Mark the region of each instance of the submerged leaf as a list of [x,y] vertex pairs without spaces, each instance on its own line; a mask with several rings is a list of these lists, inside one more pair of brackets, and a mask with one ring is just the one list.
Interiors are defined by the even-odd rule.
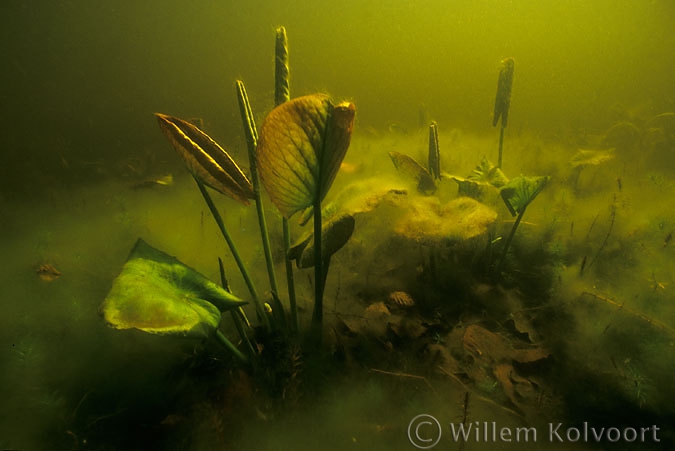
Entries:
[[570,163],[572,167],[581,167],[589,165],[598,165],[614,158],[615,156],[615,148],[605,150],[589,150],[579,149],[577,153],[571,158]]
[[355,105],[346,101],[335,106],[328,96],[321,94],[315,94],[294,99],[278,106],[270,112],[263,122],[256,152],[257,167],[262,181],[272,201],[286,218],[301,210],[312,206],[316,198],[323,199],[330,188],[350,143],[355,113]]
[[506,185],[502,188],[500,194],[511,214],[514,216],[523,212],[527,206],[541,191],[551,177],[545,176],[528,177],[520,176],[513,179]]
[[489,184],[497,188],[500,188],[508,183],[508,179],[504,174],[500,168],[494,165],[484,156],[481,161],[472,172],[472,174],[467,178],[475,181]]
[[502,67],[500,71],[498,82],[498,86],[494,109],[493,120],[493,126],[496,126],[500,118],[502,120],[501,125],[502,129],[506,127],[508,123],[508,118],[510,106],[512,86],[513,82],[514,64],[513,58],[507,58],[502,61]]
[[428,164],[428,168],[429,172],[435,180],[439,180],[441,176],[440,163],[440,154],[437,123],[435,121],[431,123],[429,130],[429,141]]
[[190,122],[171,116],[159,113],[154,113],[158,119],[160,127],[183,160],[191,173],[204,184],[247,205],[254,195],[251,183],[243,172],[226,151],[204,132]]
[[[355,227],[355,220],[353,216],[349,214],[345,214],[329,221],[322,227],[322,254],[324,259],[329,258],[346,244],[352,235]],[[313,234],[310,234],[300,239],[299,242],[290,248],[288,258],[295,261],[299,268],[308,268],[314,266],[314,247]]]
[[417,188],[420,193],[427,195],[433,194],[436,190],[436,184],[432,175],[422,166],[410,156],[398,152],[390,151],[389,155],[393,163],[399,172],[404,175],[411,178],[417,182]]
[[119,276],[114,280],[112,288],[101,306],[102,313],[107,323],[112,327],[118,329],[136,328],[150,333],[161,334],[174,334],[201,338],[209,336],[219,324],[221,312],[246,304],[194,270],[186,266],[174,258],[156,249],[139,239],[133,249]]

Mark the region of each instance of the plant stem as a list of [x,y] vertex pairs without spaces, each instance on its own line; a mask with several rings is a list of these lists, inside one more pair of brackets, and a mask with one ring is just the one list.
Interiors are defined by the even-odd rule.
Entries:
[[229,350],[244,364],[249,364],[249,359],[240,351],[224,336],[220,330],[216,330],[216,338]]
[[502,124],[500,128],[499,149],[498,158],[498,162],[497,167],[501,169],[502,165],[502,161],[503,142],[505,125],[504,124],[502,120]]
[[261,303],[254,285],[234,243],[225,226],[223,220],[205,186],[195,177],[194,178],[205,201],[224,238],[226,241],[242,275],[251,295],[259,318],[264,324],[269,331],[270,324],[264,309]]
[[519,224],[520,223],[526,209],[524,206],[517,217],[504,245],[504,249],[503,249],[501,257],[496,270],[497,277],[499,277],[502,271],[506,256],[509,248]]
[[297,333],[298,329],[297,306],[292,262],[288,257],[288,251],[291,245],[290,227],[287,219],[283,218],[282,222],[284,247],[285,264],[290,310],[290,329],[292,333]]
[[[276,29],[275,52],[275,105],[277,106],[285,102],[290,100],[289,67],[289,59],[288,42],[285,28],[283,26]],[[287,218],[283,218],[282,222],[286,277],[290,308],[290,318],[291,322],[290,329],[294,334],[298,330],[296,297],[292,262],[288,258],[288,253],[291,243],[290,228]]]
[[[250,328],[250,324],[247,319],[242,307],[237,308],[239,309],[231,309],[230,312],[233,322],[242,340],[246,345],[250,357],[255,358],[256,353],[243,327],[241,319],[238,315],[241,315],[248,327]],[[219,257],[218,259],[221,284],[226,291],[231,292],[226,278],[222,259]]]
[[275,317],[280,318],[282,328],[285,328],[285,316],[283,307],[278,298],[278,291],[274,267],[264,209],[259,188],[260,184],[257,168],[255,155],[258,137],[251,108],[244,84],[241,80],[237,80],[236,84],[239,104],[245,132],[248,150],[252,184],[254,193],[259,225],[271,290],[273,294],[272,298],[272,302],[276,311]]
[[322,244],[322,225],[321,202],[320,194],[317,192],[313,207],[314,213],[314,271],[315,297],[314,310],[312,320],[312,327],[317,339],[321,338],[323,318],[323,295],[325,284],[325,273],[323,267]]

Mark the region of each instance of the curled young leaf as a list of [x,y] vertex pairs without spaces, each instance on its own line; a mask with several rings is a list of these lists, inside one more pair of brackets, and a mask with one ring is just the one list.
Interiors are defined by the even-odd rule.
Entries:
[[[322,228],[322,254],[325,259],[329,258],[346,244],[352,235],[355,227],[355,217],[349,214],[344,214],[327,222]],[[312,234],[308,234],[307,236],[303,237],[293,246],[289,250],[288,258],[296,261],[298,268],[308,268],[314,266],[314,243]]]
[[191,173],[204,184],[247,205],[250,199],[254,198],[253,188],[251,183],[243,172],[226,151],[204,132],[190,122],[171,116],[159,113],[154,113],[158,119],[160,127],[183,160]]
[[352,103],[346,102],[335,105],[325,94],[315,94],[294,99],[280,105],[271,111],[262,123],[256,154],[257,167],[263,184],[274,204],[286,218],[313,205],[316,198],[323,199],[330,188],[350,143],[355,113],[355,107]]
[[504,128],[508,125],[508,118],[510,106],[514,69],[514,58],[505,58],[502,62],[502,67],[500,71],[498,82],[498,86],[494,109],[493,120],[493,126],[496,126],[501,117],[501,127]]

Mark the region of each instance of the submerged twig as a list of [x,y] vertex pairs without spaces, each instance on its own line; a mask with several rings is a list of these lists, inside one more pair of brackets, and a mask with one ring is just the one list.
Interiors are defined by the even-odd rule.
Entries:
[[396,377],[405,378],[423,381],[431,390],[432,392],[437,393],[433,386],[429,382],[424,376],[417,375],[399,372],[393,372],[379,369],[375,368],[370,368],[370,372],[387,375]]
[[593,265],[598,258],[600,254],[605,247],[611,234],[615,222],[616,212],[616,203],[615,205],[616,198],[616,194],[614,197],[614,202],[612,203],[610,217],[610,224],[608,228],[607,232],[602,243],[598,249],[598,250],[593,258],[587,266],[588,269]]
[[582,294],[616,307],[620,310],[624,311],[630,315],[641,320],[666,333],[675,338],[675,330],[664,323],[658,320],[652,318],[628,307],[626,307],[624,303],[620,303],[604,295],[593,293],[585,290]]

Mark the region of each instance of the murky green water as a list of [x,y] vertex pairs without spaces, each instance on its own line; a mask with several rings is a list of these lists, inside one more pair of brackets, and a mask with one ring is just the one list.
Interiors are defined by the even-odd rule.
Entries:
[[[672,378],[675,362],[674,257],[675,94],[672,83],[675,9],[670,1],[628,2],[425,1],[259,2],[78,2],[3,2],[0,8],[2,58],[0,201],[0,319],[1,384],[0,449],[154,449],[416,449],[439,437],[433,423],[410,423],[417,415],[433,415],[442,428],[436,449],[618,449],[670,449],[675,441]],[[283,24],[290,38],[291,97],[320,92],[355,103],[357,116],[349,151],[323,206],[355,215],[355,229],[347,244],[332,257],[325,290],[323,344],[318,350],[302,338],[310,327],[315,292],[313,269],[295,269],[301,334],[292,340],[255,333],[262,360],[256,372],[241,366],[216,342],[112,330],[101,318],[99,308],[138,237],[218,282],[220,256],[234,294],[250,301],[247,288],[192,178],[157,126],[154,111],[203,121],[203,130],[219,142],[248,173],[247,151],[233,82],[245,81],[258,126],[274,104],[274,33]],[[514,57],[515,70],[508,127],[504,128],[503,173],[510,180],[522,175],[551,177],[520,218],[510,214],[499,188],[485,184],[477,201],[460,201],[457,180],[472,176],[483,158],[497,162],[500,129],[491,126],[497,78],[505,57]],[[212,194],[263,298],[271,300],[255,209]],[[396,170],[388,153],[398,152],[426,165],[430,121],[438,122],[442,177],[433,193],[419,193],[409,170]],[[282,304],[287,308],[280,214],[264,196]],[[223,315],[222,333],[238,344],[229,316]],[[474,427],[464,442],[452,436],[458,425]],[[604,440],[583,439],[584,422],[593,434],[604,428]],[[312,228],[290,220],[294,240]],[[550,430],[561,422],[562,443]],[[517,219],[517,227],[507,251],[503,250]],[[245,308],[257,328],[255,309]]]

